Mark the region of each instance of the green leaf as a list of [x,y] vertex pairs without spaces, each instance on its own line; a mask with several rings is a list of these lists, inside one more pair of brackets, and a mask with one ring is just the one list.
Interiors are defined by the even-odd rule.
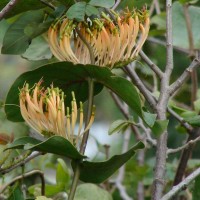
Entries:
[[[19,2],[11,9],[6,16],[6,18],[11,17],[20,13],[30,10],[36,10],[46,7],[40,0],[19,0]],[[10,0],[1,0],[0,3],[0,10],[1,10],[8,4]]]
[[166,13],[164,12],[162,13],[161,13],[158,15],[154,15],[151,20],[151,24],[155,24],[157,27],[157,29],[162,30],[166,30]]
[[153,127],[152,128],[152,133],[157,137],[159,137],[167,128],[169,121],[170,120],[156,120],[156,121]]
[[194,4],[198,2],[200,0],[180,0],[178,1],[182,4],[189,3],[190,4]]
[[[98,184],[104,181],[108,178],[113,174],[124,164],[135,155],[135,152],[136,150],[144,148],[144,144],[142,142],[138,142],[135,146],[133,146],[130,150],[123,154],[114,156],[108,160],[103,162],[93,162],[85,161],[81,163],[80,164],[80,180],[84,182],[96,183]],[[74,170],[76,163],[72,161],[72,166]]]
[[[183,10],[183,5],[178,2],[174,2],[173,5],[173,43],[174,45],[182,48],[189,49],[189,45],[187,28]],[[194,41],[194,47],[195,49],[199,49],[200,47],[200,37],[199,30],[200,32],[199,22],[200,12],[200,8],[195,6],[189,6],[189,12],[191,24],[192,33]]]
[[30,88],[42,78],[44,79],[43,86],[49,87],[53,83],[55,87],[58,87],[63,90],[67,98],[65,98],[65,106],[71,106],[71,92],[74,91],[76,96],[77,102],[83,102],[87,100],[88,96],[88,78],[93,78],[96,82],[94,91],[94,95],[98,94],[102,89],[104,85],[115,93],[125,102],[132,108],[134,112],[142,118],[150,127],[154,124],[156,116],[155,114],[148,113],[143,111],[141,105],[141,100],[138,91],[134,85],[130,82],[124,78],[117,76],[111,72],[108,68],[90,65],[83,65],[79,64],[75,65],[71,63],[67,62],[60,62],[46,65],[32,71],[27,72],[19,76],[10,89],[7,96],[6,101],[5,111],[8,119],[16,122],[23,121],[18,104],[19,106],[19,88],[22,88],[25,82],[29,83]]
[[34,38],[26,51],[22,56],[23,58],[33,61],[48,59],[50,59],[52,56],[52,54],[50,50],[49,46],[44,37],[40,36],[39,36],[35,38]]
[[14,54],[16,55],[24,53],[28,47],[32,39],[47,30],[51,23],[51,21],[44,23],[43,22],[44,18],[44,14],[43,10],[39,10],[35,11],[30,11],[25,13],[18,18],[7,30],[3,40],[2,54]]
[[104,190],[101,188],[93,184],[87,183],[89,184],[82,184],[78,186],[76,191],[74,200],[95,200],[93,199],[98,200],[112,200],[112,196],[105,190]]
[[131,123],[131,122],[124,120],[117,120],[113,122],[109,128],[108,132],[109,134],[110,135],[116,132],[125,131],[127,128]]
[[8,146],[5,150],[10,149],[23,149],[24,145],[27,144],[37,144],[42,141],[40,141],[36,139],[31,137],[25,136],[26,137],[22,137],[15,140],[10,144]]
[[21,200],[25,200],[22,192],[19,185],[17,183],[15,186],[11,188],[10,195],[8,199],[9,200],[19,200],[17,199]]
[[38,151],[46,153],[51,153],[59,155],[68,157],[72,159],[81,159],[85,157],[86,156],[81,155],[73,145],[66,139],[62,137],[58,136],[53,136],[44,141],[42,141],[29,137],[23,137],[16,140],[11,144],[9,145],[7,149],[22,149],[34,151]]
[[[64,185],[51,185],[45,184],[45,195],[48,196],[52,196],[58,194],[60,192],[66,191],[65,190],[63,186]],[[32,195],[36,196],[41,195],[41,184],[35,184],[37,185],[33,185],[28,188],[28,192]]]
[[57,158],[58,163],[56,171],[56,183],[59,185],[63,185],[67,187],[69,184],[70,180],[70,176],[68,168],[65,162],[63,161],[65,160],[63,160],[59,158],[58,160]]
[[185,117],[184,120],[193,126],[195,126],[199,127],[200,125],[200,115],[195,115],[197,116],[189,117]]
[[197,113],[199,113],[200,111],[200,99],[197,99],[194,103],[194,108]]
[[110,8],[115,4],[115,0],[91,0],[89,3],[90,5],[100,7],[106,8]]
[[100,14],[99,13],[98,9],[93,6],[88,4],[86,7],[86,11],[85,11],[87,16],[96,15]]
[[181,113],[181,117],[185,118],[189,118],[187,119],[192,118],[197,116],[197,113],[194,111],[186,110],[185,112]]
[[78,21],[84,21],[85,14],[86,10],[86,2],[78,2],[74,4],[68,9],[68,10],[66,14],[69,19],[76,19]]
[[53,199],[45,197],[46,196],[40,196],[35,199],[37,200],[53,200]]
[[[16,105],[19,105],[19,88],[22,88],[25,82],[29,83],[30,87],[31,87],[36,83],[43,77],[44,83],[43,81],[43,86],[49,87],[53,83],[55,87],[58,87],[63,90],[67,98],[65,98],[65,106],[71,106],[71,92],[74,91],[76,96],[77,102],[83,102],[87,100],[88,96],[88,85],[87,78],[90,77],[90,68],[83,65],[73,65],[72,63],[64,62],[58,62],[60,63],[49,64],[32,71],[27,72],[19,76],[12,86],[7,96],[6,104],[10,104],[5,106],[5,110],[8,119],[15,122],[24,121],[21,115],[19,107]],[[103,86],[99,84],[95,84],[94,95],[98,94],[102,90]],[[91,68],[99,69],[99,73],[104,70],[110,74],[108,69],[97,67],[91,66]]]
[[152,1],[150,0],[130,0],[132,1],[128,0],[122,0],[118,7],[119,11],[121,9],[126,9],[128,6],[129,10],[134,10],[132,9],[137,8],[141,9],[144,5],[151,5]]
[[194,188],[193,192],[193,194],[192,198],[193,196],[192,200],[199,200],[200,198],[200,188],[199,190],[200,186],[200,176],[198,176],[195,180]]
[[143,118],[146,123],[149,127],[152,127],[154,125],[156,118],[156,116],[158,115],[147,112],[143,111]]

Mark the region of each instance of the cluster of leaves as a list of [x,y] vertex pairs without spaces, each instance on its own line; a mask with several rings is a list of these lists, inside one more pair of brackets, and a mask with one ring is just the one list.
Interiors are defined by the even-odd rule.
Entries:
[[[104,11],[112,7],[116,1],[112,0],[97,0],[83,1],[75,3],[71,0],[52,0],[47,2],[49,5],[53,4],[55,9],[49,8],[39,0],[20,0],[20,2],[6,17],[7,29],[4,36],[2,50],[2,54],[20,55],[26,59],[35,61],[49,59],[53,63],[42,66],[32,71],[26,72],[18,77],[9,90],[6,100],[5,111],[8,119],[14,122],[23,122],[19,107],[14,105],[19,105],[18,93],[25,81],[29,83],[31,87],[43,77],[44,81],[44,86],[48,86],[52,83],[63,90],[69,98],[71,91],[74,91],[78,102],[87,100],[88,88],[87,79],[91,78],[95,80],[94,94],[96,95],[100,93],[104,87],[110,89],[120,97],[134,112],[136,117],[142,118],[147,126],[152,129],[155,137],[159,136],[168,125],[168,121],[156,121],[156,115],[152,114],[144,107],[145,103],[141,99],[137,88],[130,82],[124,78],[112,72],[108,69],[89,65],[74,65],[68,62],[57,62],[52,56],[46,40],[46,32],[54,20],[64,14],[69,18],[78,21],[83,21],[86,16],[97,17]],[[42,141],[28,137],[20,138],[10,145],[8,149],[13,149],[17,148],[25,150],[36,151],[40,151],[46,153],[52,153],[72,159],[72,167],[74,170],[76,166],[85,156],[81,155],[66,139],[56,136],[54,136],[45,141]],[[83,161],[80,165],[81,173],[80,178],[83,182],[90,183],[100,183],[104,181],[113,174],[116,170],[130,159],[135,154],[136,150],[144,147],[143,143],[138,143],[125,153],[120,155],[114,156],[107,161],[99,162],[95,162]],[[174,2],[173,7],[173,41],[175,46],[180,48],[189,49],[189,45],[182,4],[190,4],[199,5],[197,1],[180,0]],[[68,170],[65,164],[62,160],[58,160],[56,179],[56,185],[46,185],[46,195],[51,196],[63,191],[68,193],[70,180]],[[84,197],[87,199],[100,199],[105,196],[104,200],[109,200],[113,198],[103,190],[92,184],[83,184],[78,187],[75,199],[80,200]],[[200,126],[199,105],[199,100],[196,100],[194,111],[189,111],[181,108],[172,103],[170,107],[175,111],[193,126]],[[165,23],[166,12],[162,12],[158,15],[156,15],[151,19],[152,27],[150,34],[152,36],[158,36],[162,38],[166,30]],[[200,14],[200,9],[196,6],[189,6],[189,11],[191,18],[194,41],[195,48],[199,48],[200,44],[198,19]],[[126,130],[131,124],[135,124],[134,119],[127,120],[118,120],[111,125],[109,132],[111,134]],[[122,0],[118,8],[119,10],[129,6],[130,11],[134,7],[140,7],[145,4],[150,6],[151,0],[136,0],[132,1],[126,0]],[[14,198],[22,199],[23,197],[18,184],[11,193],[10,200]],[[35,185],[29,188],[29,191],[32,195],[40,185]],[[0,11],[8,2],[8,0],[1,0],[0,5]],[[197,189],[199,185],[199,180],[197,179],[195,185],[195,194],[198,199]],[[162,67],[163,58],[153,57]],[[139,175],[143,169],[143,178],[146,171],[143,167],[137,170]],[[70,105],[71,99],[66,97],[66,106]],[[141,74],[146,76],[148,72],[143,68]],[[39,197],[37,193],[37,200],[45,200],[45,197]],[[154,48],[155,55],[161,49]],[[146,180],[147,185],[151,185],[150,181]],[[177,70],[178,73],[182,70]]]
[[[20,75],[11,87],[8,93],[5,104],[5,111],[8,119],[14,122],[23,122],[19,107],[15,105],[19,105],[18,92],[18,88],[21,88],[25,81],[29,83],[31,87],[43,77],[44,82],[44,86],[48,86],[53,82],[54,86],[61,88],[68,97],[72,90],[76,93],[77,101],[87,101],[88,87],[87,79],[91,78],[95,79],[94,95],[100,93],[104,87],[109,88],[124,100],[133,110],[140,117],[151,127],[155,121],[155,115],[143,110],[143,105],[138,90],[127,80],[114,74],[108,69],[95,66],[89,66],[78,65],[74,66],[72,63],[64,62],[62,63],[54,61],[55,63],[46,65]],[[29,2],[21,0],[7,17],[8,26],[3,41],[2,54],[20,55],[29,60],[37,60],[50,59],[52,56],[45,38],[45,34],[54,20],[64,14],[70,18],[79,21],[84,20],[85,16],[90,16],[94,15],[98,16],[103,9],[111,8],[114,4],[114,0],[102,1],[92,0],[88,2],[79,2],[74,4],[70,1],[52,1],[47,3],[56,5],[55,10],[46,7],[43,3],[32,1]],[[89,183],[100,183],[104,181],[132,157],[138,149],[144,148],[144,144],[140,142],[138,143],[125,153],[120,155],[116,155],[105,161],[101,162],[95,162],[83,161],[79,163],[85,156],[81,155],[73,145],[67,140],[58,136],[53,136],[45,141],[41,141],[30,137],[23,137],[14,141],[7,149],[20,149],[32,151],[40,151],[44,153],[51,153],[67,157],[72,160],[72,168],[75,170],[77,164],[80,164],[80,180]],[[51,196],[63,191],[67,192],[69,185],[69,176],[65,165],[63,161],[59,160],[57,171],[57,185],[46,185],[47,196]],[[75,199],[83,199],[83,193],[88,196],[87,199],[101,199],[104,195],[106,199],[111,199],[110,195],[101,189],[94,185],[88,184],[84,184],[78,187]],[[18,185],[16,185],[10,195],[10,199],[17,198],[22,198],[23,196]],[[29,188],[29,192],[33,194],[38,185]],[[2,1],[0,5],[0,9],[6,5],[7,1]],[[66,106],[70,104],[71,99],[66,98]],[[89,193],[84,191],[90,191],[93,190],[93,196]],[[46,199],[38,196],[37,199]],[[23,5],[27,6],[22,9]]]

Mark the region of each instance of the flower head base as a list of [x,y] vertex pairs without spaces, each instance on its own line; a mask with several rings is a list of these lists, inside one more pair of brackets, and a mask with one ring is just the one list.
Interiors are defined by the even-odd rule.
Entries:
[[33,88],[29,88],[29,85],[26,83],[22,89],[20,89],[20,96],[19,94],[20,102],[20,109],[22,116],[27,123],[35,130],[42,135],[46,137],[50,136],[55,135],[61,136],[69,140],[74,146],[78,146],[81,142],[82,136],[87,130],[89,130],[94,120],[94,106],[93,111],[89,122],[86,128],[83,131],[83,117],[84,119],[83,110],[83,106],[80,101],[79,120],[79,125],[78,132],[75,133],[75,126],[77,121],[78,115],[78,111],[75,96],[73,91],[72,94],[71,111],[69,107],[65,108],[64,98],[64,93],[58,88],[54,88],[53,85],[49,88],[45,89],[41,87],[41,80],[39,83],[35,84]]
[[[87,64],[91,64],[91,56],[88,48],[82,38],[84,38],[91,48],[92,52],[94,55],[95,65],[113,67],[119,65],[121,63],[128,62],[136,57],[141,49],[148,35],[150,23],[148,15],[146,10],[142,10],[144,11],[125,12],[121,15],[114,13],[116,19],[114,22],[109,15],[103,14],[101,19],[88,20],[83,22],[77,23],[65,17],[63,17],[54,23],[49,29],[48,33],[48,37],[50,48],[53,54],[58,60],[63,61],[69,61],[75,63]],[[81,39],[80,34],[82,37]]]

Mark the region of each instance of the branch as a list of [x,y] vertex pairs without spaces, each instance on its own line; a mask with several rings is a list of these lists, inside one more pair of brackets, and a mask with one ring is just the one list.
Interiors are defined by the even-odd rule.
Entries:
[[[177,168],[176,173],[173,184],[174,186],[179,184],[182,180],[185,173],[185,172],[189,158],[191,157],[192,151],[195,145],[196,144],[191,144],[188,148],[183,150],[181,154],[181,157]],[[187,143],[192,140],[196,140],[195,139],[200,136],[200,129],[198,128],[194,128],[190,135],[189,136],[187,140]]]
[[25,165],[25,163],[26,163],[35,158],[41,155],[42,155],[44,154],[40,152],[36,152],[34,153],[33,153],[24,160],[23,160],[15,165],[12,166],[8,168],[4,169],[0,169],[0,173],[3,174],[5,174],[20,166]]
[[[173,68],[173,55],[172,34],[172,0],[166,0],[166,53],[166,66],[164,74],[162,79],[161,80],[161,84],[160,95],[158,101],[157,108],[156,106],[157,111],[157,115],[159,120],[166,120],[167,118],[166,114],[167,110],[167,107],[169,99],[169,86],[170,78]],[[167,143],[168,133],[166,128],[157,140],[156,159],[155,171],[154,175],[153,190],[152,200],[160,200],[162,196],[165,183],[164,177],[165,177],[166,160],[167,156]]]
[[95,62],[95,57],[93,52],[92,49],[91,45],[90,45],[86,39],[81,33],[77,27],[76,30],[76,31],[78,35],[83,42],[86,46],[88,49],[90,56],[91,65],[92,63],[94,66]]
[[155,10],[156,8],[156,13],[159,14],[161,13],[159,0],[154,0]]
[[126,70],[124,70],[128,75],[131,79],[131,80],[135,82],[136,85],[147,101],[154,110],[156,109],[156,102],[154,98],[151,94],[147,89],[141,80],[138,76],[135,71],[130,68],[130,65],[123,68]]
[[0,22],[6,15],[7,14],[12,10],[12,9],[19,1],[20,0],[11,0],[0,12]]
[[117,8],[121,1],[122,0],[117,0],[115,4],[112,8],[114,10]]
[[193,130],[193,127],[188,123],[180,116],[174,111],[170,108],[168,107],[167,109],[168,113],[169,113],[179,121],[182,126],[186,129],[189,134],[191,134]]
[[[166,42],[162,40],[155,38],[151,37],[150,36],[147,40],[150,42],[164,46],[166,46]],[[190,52],[186,49],[180,47],[174,46],[173,45],[173,49],[174,49],[183,53],[184,53],[188,55],[189,53]]]
[[52,4],[51,3],[44,0],[40,0],[41,2],[42,3],[47,6],[54,10],[57,8]]
[[160,9],[159,1],[157,0],[153,0],[153,1],[149,10],[150,16],[153,14],[154,8],[156,10],[156,14],[160,14],[161,10]]
[[186,144],[178,148],[174,149],[168,149],[167,154],[171,154],[176,153],[183,150],[188,148],[197,142],[200,141],[200,136],[196,138],[196,139],[188,141]]
[[[119,191],[120,195],[122,199],[123,200],[134,200],[127,194],[126,189],[122,184],[123,180],[124,180],[125,170],[125,165],[124,165],[119,169],[119,173],[116,179],[115,184]],[[130,129],[129,129],[125,132],[124,136],[122,149],[122,153],[126,152],[128,150],[129,144],[130,139],[131,135]],[[125,103],[123,107],[128,113],[128,109],[126,104]]]
[[169,192],[162,197],[161,200],[169,200],[174,196],[180,191],[186,187],[196,178],[200,175],[200,167],[198,168],[187,177],[180,183],[172,188]]
[[141,50],[139,53],[140,56],[144,61],[152,70],[153,71],[155,72],[160,79],[163,77],[163,73],[156,64],[154,64],[150,58]]
[[189,77],[192,71],[200,65],[200,57],[198,57],[194,59],[191,63],[189,67],[187,68],[186,69],[178,79],[171,85],[169,91],[171,96],[172,95],[185,83],[185,82]]
[[[144,185],[142,181],[143,180],[140,180],[137,185],[137,200],[144,200],[145,193],[144,189]],[[142,149],[138,151],[137,156],[138,165],[142,167],[143,165],[144,167],[145,157],[145,149]]]
[[188,4],[184,4],[183,7],[183,11],[186,23],[187,31],[188,35],[189,47],[190,52],[190,56],[195,56],[194,46],[194,42],[192,30],[191,21],[188,8]]
[[[115,103],[122,113],[127,120],[129,120],[130,115],[129,112],[125,109],[124,108],[124,107],[118,96],[111,91],[110,90],[110,94],[113,99]],[[141,140],[140,132],[139,131],[137,127],[132,124],[131,123],[131,128],[134,133],[137,140]]]
[[42,185],[41,189],[41,193],[44,197],[45,193],[45,184],[44,175],[42,171],[38,170],[33,170],[31,171],[16,177],[11,181],[3,186],[1,187],[0,194],[4,192],[8,186],[12,185],[13,184],[18,181],[33,175],[38,174],[40,176],[41,180],[41,185]]
[[157,145],[156,140],[154,140],[151,136],[151,130],[150,129],[145,127],[141,119],[140,119],[138,124],[136,125],[142,129],[146,137],[146,141],[152,145],[152,146],[156,146]]

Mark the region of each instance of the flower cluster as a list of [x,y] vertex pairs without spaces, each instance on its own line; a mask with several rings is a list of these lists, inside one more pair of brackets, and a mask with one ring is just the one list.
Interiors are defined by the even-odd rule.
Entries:
[[[48,34],[48,39],[51,51],[56,58],[61,61],[69,61],[75,63],[87,64],[91,64],[91,52],[92,52],[94,59],[94,65],[113,67],[118,65],[121,63],[128,62],[136,57],[141,49],[148,35],[150,23],[148,15],[146,10],[142,10],[144,11],[125,12],[120,15],[116,13],[114,13],[115,20],[112,20],[110,16],[102,13],[102,18],[98,19],[87,19],[87,21],[77,23],[74,21],[69,19],[64,16],[60,19],[55,22],[49,29]],[[88,43],[90,45],[91,51],[89,51],[88,46],[84,43]]]
[[55,135],[61,136],[67,139],[75,146],[79,145],[81,141],[82,135],[88,130],[89,130],[94,120],[94,108],[89,122],[87,126],[83,131],[83,120],[84,116],[83,111],[83,106],[80,101],[79,120],[79,127],[77,132],[75,134],[75,127],[77,120],[78,116],[78,112],[77,105],[74,93],[72,91],[71,111],[69,107],[65,108],[64,98],[64,93],[58,88],[54,88],[52,84],[49,88],[45,89],[41,87],[41,80],[39,83],[35,84],[33,88],[29,88],[29,84],[26,83],[22,89],[20,89],[20,93],[19,97],[20,101],[20,110],[23,117],[26,122],[35,130],[39,133],[46,137],[50,136]]

